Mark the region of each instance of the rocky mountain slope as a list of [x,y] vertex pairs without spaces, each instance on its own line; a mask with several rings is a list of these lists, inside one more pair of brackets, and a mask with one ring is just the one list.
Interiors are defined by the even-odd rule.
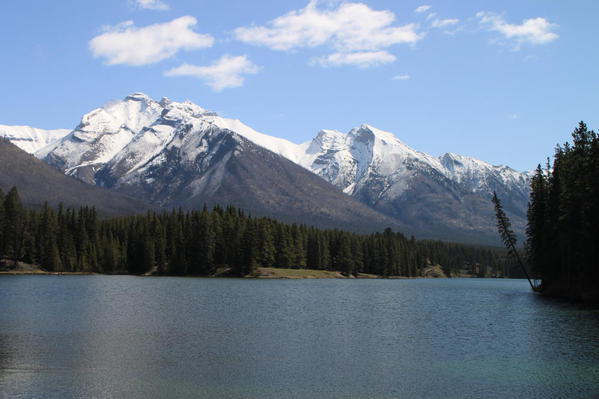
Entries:
[[150,208],[142,201],[133,199],[112,191],[86,184],[74,178],[67,176],[19,148],[6,139],[0,139],[0,187],[5,193],[14,186],[18,188],[20,196],[24,204],[38,209],[47,201],[50,205],[55,207],[62,202],[66,207],[95,206],[99,213],[105,215],[119,215],[143,213]]
[[506,166],[494,166],[476,159],[449,153],[437,158],[414,150],[389,133],[367,125],[352,129],[348,134],[330,130],[322,131],[305,148],[303,157],[298,162],[353,197],[390,216],[426,236],[435,236],[443,239],[491,242],[496,237],[494,215],[490,198],[494,190],[501,197],[517,231],[523,233],[525,222],[525,211],[528,198],[528,174],[518,172]]
[[[198,206],[202,203],[231,203],[264,214],[280,217],[290,216],[335,224],[337,220],[358,224],[368,211],[356,205],[358,201],[388,216],[387,223],[393,222],[407,232],[423,237],[486,243],[497,242],[490,196],[494,190],[500,195],[517,231],[522,234],[524,227],[529,175],[504,166],[495,166],[473,158],[450,153],[435,157],[412,149],[392,134],[367,125],[356,127],[346,134],[332,130],[323,130],[310,142],[299,144],[257,132],[240,121],[221,117],[190,102],[155,101],[143,93],[135,93],[120,101],[114,101],[85,115],[71,133],[37,151],[36,156],[66,173],[87,182],[126,192],[141,198],[148,198],[162,206]],[[347,207],[342,211],[334,204],[319,199],[328,198]],[[312,172],[338,189],[313,179]],[[348,201],[347,196],[338,196],[340,190],[357,201]],[[348,215],[354,212],[362,215],[353,219]],[[372,217],[382,222],[380,214],[375,213]]]
[[83,117],[81,123],[69,135],[35,154],[44,161],[68,174],[89,183],[115,190],[164,208],[199,208],[206,204],[236,205],[256,215],[272,216],[282,220],[304,223],[330,228],[335,227],[361,231],[377,231],[389,226],[400,230],[400,223],[349,197],[312,173],[282,156],[262,147],[238,132],[244,129],[234,121],[225,119],[190,102],[177,103],[165,99],[157,102],[139,92],[124,99],[93,111]]

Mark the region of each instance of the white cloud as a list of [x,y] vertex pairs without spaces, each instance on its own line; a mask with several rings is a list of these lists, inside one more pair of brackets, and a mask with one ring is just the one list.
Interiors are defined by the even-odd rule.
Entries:
[[234,32],[236,38],[246,43],[265,46],[274,50],[285,51],[302,48],[312,48],[320,46],[326,46],[334,50],[334,53],[317,61],[320,65],[348,65],[369,66],[394,61],[395,57],[382,50],[397,44],[413,44],[419,41],[424,35],[418,32],[418,24],[410,24],[395,26],[395,14],[389,10],[377,11],[362,3],[344,2],[321,10],[319,1],[312,0],[304,9],[292,11],[273,20],[262,26],[238,27]]
[[400,74],[393,77],[392,80],[398,80],[402,81],[404,80],[408,80],[412,77],[410,75],[406,74]]
[[157,10],[167,10],[170,8],[167,4],[160,0],[135,0],[135,3],[138,7],[146,9]]
[[558,28],[558,25],[550,22],[544,18],[540,17],[527,19],[520,24],[508,24],[501,15],[490,12],[479,12],[476,14],[480,24],[490,30],[501,33],[506,39],[514,41],[516,45],[515,50],[519,49],[521,44],[527,43],[536,45],[548,43],[557,39],[560,36],[553,31]]
[[441,19],[436,19],[432,21],[431,26],[435,28],[444,28],[446,27],[455,25],[459,23],[459,19],[445,19],[439,20]]
[[395,56],[385,51],[373,51],[367,52],[339,53],[334,53],[325,57],[317,58],[312,61],[313,64],[318,64],[325,67],[352,66],[356,66],[360,68],[367,68],[395,62],[396,58]]
[[192,29],[197,23],[196,18],[189,16],[184,16],[168,22],[156,24],[143,27],[136,27],[132,21],[127,21],[112,27],[106,27],[105,32],[90,40],[89,47],[95,57],[103,57],[108,65],[124,64],[137,66],[155,63],[173,56],[181,50],[190,50],[211,47],[215,41],[211,35],[195,33]]
[[512,113],[513,114],[509,114],[508,113],[507,118],[513,120],[518,119],[518,114]]
[[418,7],[413,11],[416,13],[423,13],[431,9],[433,7],[429,5],[422,5]]
[[249,60],[246,55],[232,57],[234,56],[225,55],[211,65],[207,66],[200,66],[185,64],[165,72],[165,76],[187,76],[199,78],[215,91],[221,91],[226,88],[231,88],[243,86],[244,81],[243,74],[254,74],[259,72],[260,68]]

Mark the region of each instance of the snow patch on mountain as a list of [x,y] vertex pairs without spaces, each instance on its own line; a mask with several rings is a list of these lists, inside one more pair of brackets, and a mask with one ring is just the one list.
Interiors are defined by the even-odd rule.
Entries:
[[503,165],[495,166],[483,161],[469,157],[453,153],[447,153],[439,158],[444,168],[443,173],[450,179],[460,184],[466,189],[473,192],[490,192],[499,190],[500,186],[509,190],[520,190],[527,194],[528,190],[528,183],[531,176],[531,172],[519,172],[507,166]]
[[412,149],[391,133],[364,124],[345,134],[332,130],[322,130],[308,145],[304,155],[299,161],[302,165],[351,195],[375,181],[379,187],[380,197],[392,198],[400,195],[410,188],[409,181],[422,172],[439,177],[443,176],[468,191],[474,192],[479,191],[490,192],[503,185],[511,189],[527,190],[529,174],[516,171],[506,166],[497,166],[469,157],[450,153],[437,157]]
[[23,150],[29,153],[33,153],[50,144],[59,140],[71,131],[67,129],[60,129],[48,130],[30,127],[31,126],[16,126],[0,125],[0,136],[5,138]]
[[468,192],[490,192],[499,188],[527,193],[529,174],[518,172],[506,166],[494,166],[476,159],[452,153],[437,157],[412,149],[393,134],[365,124],[355,128],[346,134],[335,130],[321,130],[312,141],[300,144],[261,133],[235,119],[224,118],[191,102],[174,102],[166,98],[158,102],[143,93],[134,93],[121,101],[114,101],[85,115],[75,130],[55,143],[37,151],[36,155],[68,173],[92,182],[91,175],[103,167],[110,169],[112,174],[125,179],[128,174],[136,174],[167,160],[165,153],[176,150],[190,163],[203,153],[215,152],[203,138],[207,132],[222,131],[243,138],[284,157],[318,175],[351,196],[367,191],[373,200],[392,199],[402,195],[411,188],[414,180],[423,175],[456,184]]
[[144,127],[149,125],[160,116],[163,108],[160,104],[142,93],[133,93],[122,101],[112,102],[83,116],[78,126],[69,134],[57,142],[36,152],[36,156],[61,169],[70,175],[76,176],[89,183],[93,182],[93,174],[123,149]]

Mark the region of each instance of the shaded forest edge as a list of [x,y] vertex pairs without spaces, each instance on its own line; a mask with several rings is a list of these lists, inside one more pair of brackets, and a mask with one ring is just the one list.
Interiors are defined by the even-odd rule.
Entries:
[[572,134],[572,144],[567,142],[556,147],[552,166],[548,160],[544,170],[539,164],[531,181],[531,190],[528,213],[527,240],[526,252],[533,276],[541,281],[540,290],[543,294],[588,302],[599,302],[599,139],[596,132],[589,130],[585,122],[580,122]]
[[40,210],[30,210],[23,207],[16,188],[12,188],[6,195],[0,191],[0,256],[7,271],[16,264],[37,265],[44,271],[52,273],[96,273],[113,274],[203,276],[258,276],[261,271],[271,268],[280,269],[333,271],[345,277],[377,276],[382,277],[464,276],[485,277],[520,277],[503,250],[437,241],[419,241],[388,229],[383,232],[366,235],[336,230],[324,230],[304,225],[282,223],[270,218],[253,217],[234,207],[215,207],[211,210],[189,211],[176,210],[162,213],[149,212],[143,215],[101,219],[94,208],[84,207],[72,209],[59,206],[56,210],[46,205]]

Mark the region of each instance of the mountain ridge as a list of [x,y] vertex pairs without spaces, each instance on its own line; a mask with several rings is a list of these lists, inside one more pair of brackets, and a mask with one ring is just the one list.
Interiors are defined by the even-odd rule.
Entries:
[[[205,173],[200,164],[206,163],[216,150],[200,139],[191,141],[178,134],[185,130],[187,134],[200,137],[212,129],[238,136],[257,146],[270,151],[304,168],[348,195],[395,220],[407,231],[416,232],[421,236],[454,240],[496,241],[492,208],[489,198],[494,190],[505,199],[506,209],[512,215],[515,228],[521,235],[524,229],[529,173],[516,171],[504,165],[496,166],[471,157],[450,153],[435,157],[413,149],[389,132],[364,124],[345,133],[333,130],[322,130],[310,141],[299,144],[258,132],[238,120],[224,118],[191,102],[174,102],[166,98],[156,101],[142,93],[134,93],[119,101],[114,101],[85,115],[78,126],[66,136],[36,152],[36,156],[66,173],[89,183],[114,188],[132,190],[132,180],[140,187],[148,186],[139,176],[147,178],[164,162],[195,163],[195,173]],[[205,179],[195,179],[197,187],[210,188]],[[232,154],[239,153],[245,144],[239,142]],[[252,169],[254,174],[271,172]],[[146,187],[144,193],[152,197]],[[214,186],[215,175],[210,175]],[[244,199],[236,195],[237,202]]]
[[41,208],[46,202],[51,206],[55,207],[61,204],[67,207],[76,208],[82,206],[94,206],[100,214],[109,216],[142,213],[152,208],[142,201],[135,199],[98,187],[92,186],[66,175],[55,169],[13,144],[8,139],[0,138],[0,186],[5,192],[13,187],[17,187],[23,203],[34,208]]

